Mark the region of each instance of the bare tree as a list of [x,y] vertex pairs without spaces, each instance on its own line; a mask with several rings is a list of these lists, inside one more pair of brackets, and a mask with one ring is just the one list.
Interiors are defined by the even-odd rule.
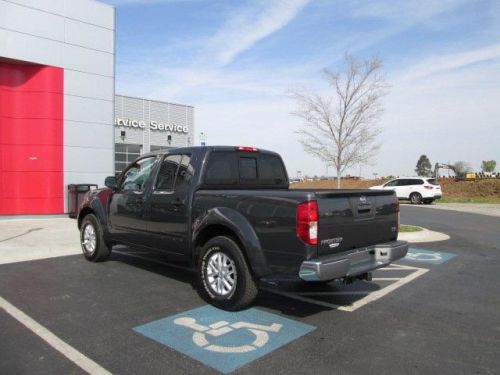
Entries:
[[300,140],[305,151],[334,166],[337,172],[337,188],[340,188],[340,179],[346,169],[361,164],[370,164],[380,146],[375,141],[381,130],[377,126],[377,121],[382,113],[381,98],[386,92],[387,86],[384,79],[380,73],[382,65],[380,60],[376,58],[369,60],[359,60],[348,54],[346,54],[343,68],[341,72],[323,71],[330,87],[328,94],[309,93],[302,91],[292,91],[292,96],[297,103],[298,109],[291,113],[304,121],[304,128],[296,132],[302,136]]

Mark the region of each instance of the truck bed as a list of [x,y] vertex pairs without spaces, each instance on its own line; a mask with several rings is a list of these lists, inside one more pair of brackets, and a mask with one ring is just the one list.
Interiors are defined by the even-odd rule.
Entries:
[[[216,207],[226,207],[239,212],[250,222],[255,231],[266,256],[266,260],[273,272],[287,273],[296,272],[303,260],[315,259],[321,256],[337,254],[351,251],[355,249],[388,242],[396,240],[398,233],[398,219],[399,207],[398,202],[392,191],[377,191],[360,189],[338,190],[275,189],[215,190],[201,189],[196,192],[193,202],[193,217]],[[296,235],[297,205],[307,201],[317,201],[319,210],[318,237],[318,245],[305,245]]]

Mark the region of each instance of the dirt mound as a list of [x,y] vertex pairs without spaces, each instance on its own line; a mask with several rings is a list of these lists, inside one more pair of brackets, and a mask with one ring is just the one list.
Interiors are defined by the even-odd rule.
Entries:
[[455,181],[451,179],[440,179],[439,181],[442,187],[443,193],[445,196],[454,197],[489,197],[496,198],[500,197],[500,179],[484,179],[473,181]]
[[[440,183],[445,197],[461,197],[472,198],[476,197],[491,198],[500,198],[500,179],[485,179],[473,181],[456,181],[452,179],[439,179]],[[381,185],[387,181],[379,179],[377,180],[342,180],[341,185],[342,189],[367,188],[377,185]],[[336,189],[336,181],[329,181],[306,181],[291,185],[292,188],[321,189]]]

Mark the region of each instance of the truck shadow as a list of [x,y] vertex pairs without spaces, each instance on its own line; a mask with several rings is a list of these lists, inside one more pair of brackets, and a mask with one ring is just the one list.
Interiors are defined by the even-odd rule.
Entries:
[[261,283],[261,294],[255,303],[267,308],[278,309],[284,314],[299,317],[305,317],[318,312],[336,310],[341,307],[346,307],[350,306],[357,301],[382,288],[379,284],[371,282],[361,281],[357,281],[351,284],[345,284],[339,281],[334,281],[327,283],[309,283],[296,278],[296,279],[276,281],[270,284],[266,283]]
[[163,254],[155,251],[146,251],[134,249],[123,246],[119,246],[113,249],[110,259],[112,261],[118,261],[126,264],[135,267],[181,282],[191,285],[194,290],[196,287],[195,270],[189,268],[187,263],[178,261],[174,261]]
[[[348,306],[372,292],[382,289],[378,283],[360,281],[347,285],[340,282],[320,283],[307,283],[293,277],[261,281],[259,294],[253,306],[279,311],[283,314],[292,317],[307,317],[322,312],[336,310],[341,306]],[[113,249],[110,261],[116,261],[184,283],[189,284],[195,293],[202,299],[198,292],[197,285],[196,270],[189,268],[187,263],[174,261],[161,252],[138,250],[123,246],[119,246]]]

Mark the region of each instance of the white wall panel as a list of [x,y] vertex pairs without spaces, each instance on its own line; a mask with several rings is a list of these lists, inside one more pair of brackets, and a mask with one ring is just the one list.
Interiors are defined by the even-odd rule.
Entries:
[[108,77],[87,73],[69,70],[65,69],[64,74],[65,93],[71,95],[83,96],[83,97],[103,99],[113,101],[114,99],[114,80],[112,77]]
[[9,30],[21,32],[60,41],[64,41],[64,18],[50,13],[44,13],[41,17],[41,11],[27,7],[0,0],[0,28],[4,28]]
[[80,71],[108,76],[114,76],[114,59],[113,54],[93,50],[73,45],[66,44],[63,46],[64,50],[64,64],[66,68]]
[[114,174],[93,172],[83,173],[79,173],[67,172],[65,175],[65,187],[69,184],[87,183],[92,184],[98,184],[99,188],[105,187],[104,182],[106,177],[113,175]]
[[8,0],[14,3],[37,9],[42,10],[46,12],[55,13],[55,14],[64,15],[65,3],[64,5],[65,0]]
[[65,14],[67,17],[79,20],[110,29],[114,29],[114,7],[96,1],[82,0],[65,0]]
[[115,12],[114,7],[92,0],[0,0],[0,57],[8,58],[64,68],[64,172],[64,200],[67,211],[67,185],[73,183],[97,183],[103,187],[105,177],[112,174],[114,170],[114,128],[113,124],[114,102],[114,40]]
[[[115,118],[146,121],[147,126],[143,129],[121,126],[115,126],[115,142],[120,143],[141,144],[145,153],[151,146],[174,147],[183,147],[193,145],[194,139],[194,107],[169,103],[152,100],[116,95],[115,100]],[[176,125],[188,128],[188,133],[178,132],[172,132],[156,130],[150,130],[149,125],[151,120],[168,124]],[[125,140],[121,140],[121,131],[124,130],[126,135]],[[171,140],[170,145],[167,141],[170,134]]]
[[114,153],[114,149],[84,148],[80,147],[64,146],[64,171],[72,173],[109,173],[113,171]]
[[69,19],[66,19],[65,32],[65,39],[67,43],[74,44],[106,52],[113,53],[114,51],[114,31],[93,25]]
[[[111,125],[113,124],[113,102],[96,99],[85,98],[65,95],[64,100],[64,119],[81,122],[97,123]],[[110,140],[110,144],[112,144],[112,140]]]
[[64,202],[66,213],[67,211],[67,186],[70,184],[77,184],[82,183],[97,184],[99,188],[104,187],[104,181],[106,177],[112,175],[111,173],[98,173],[94,172],[86,173],[74,173],[66,172],[64,175]]
[[89,123],[76,122],[65,120],[64,137],[64,145],[67,146],[83,147],[88,148],[102,148],[109,149],[114,147],[113,142],[110,142],[114,134],[114,129],[112,125],[97,124]]
[[0,56],[8,58],[32,62],[59,67],[63,67],[63,55],[62,44],[48,39],[40,38],[29,35],[3,29],[0,29]]

